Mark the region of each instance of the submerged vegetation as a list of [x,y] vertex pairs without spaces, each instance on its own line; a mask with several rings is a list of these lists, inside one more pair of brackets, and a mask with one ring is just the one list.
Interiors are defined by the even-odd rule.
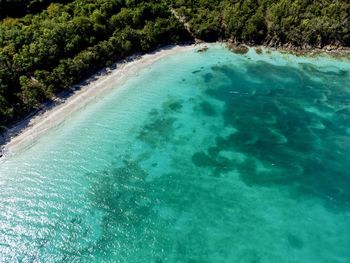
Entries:
[[181,0],[158,0],[154,1],[128,0],[67,0],[56,3],[50,0],[38,1],[32,0],[12,1],[8,0],[0,2],[0,77],[0,128],[7,126],[24,115],[40,107],[43,102],[52,99],[54,95],[76,83],[101,68],[135,53],[146,52],[165,45],[191,41],[195,38],[207,41],[229,39],[233,41],[254,44],[308,46],[322,47],[326,45],[350,46],[350,28],[349,24],[350,4],[344,0],[301,1],[269,0],[236,0],[232,1],[208,0],[187,1]]

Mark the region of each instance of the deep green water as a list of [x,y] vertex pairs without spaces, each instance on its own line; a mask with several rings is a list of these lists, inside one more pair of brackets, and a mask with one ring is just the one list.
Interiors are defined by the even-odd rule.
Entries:
[[326,58],[300,58],[275,52],[258,55],[252,50],[246,55],[235,55],[219,45],[211,45],[208,52],[202,53],[187,51],[163,59],[131,78],[121,87],[116,88],[71,116],[62,124],[49,132],[30,147],[0,161],[0,262],[245,262],[249,263],[294,262],[350,262],[350,63]]

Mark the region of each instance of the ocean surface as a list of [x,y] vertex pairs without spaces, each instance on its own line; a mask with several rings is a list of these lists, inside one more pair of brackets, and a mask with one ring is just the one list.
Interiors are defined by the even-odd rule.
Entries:
[[184,51],[164,58],[132,76],[123,85],[113,88],[81,110],[70,115],[65,122],[49,131],[30,146],[0,161],[0,262],[168,262],[321,263],[350,263],[350,62],[323,57],[305,58],[265,50],[259,55],[253,48],[245,55],[235,54],[218,44],[213,44],[207,52]]

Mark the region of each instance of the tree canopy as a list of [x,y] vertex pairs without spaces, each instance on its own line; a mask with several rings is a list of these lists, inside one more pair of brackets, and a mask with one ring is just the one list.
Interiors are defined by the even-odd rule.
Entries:
[[175,0],[156,0],[152,1],[130,0],[65,0],[61,1],[43,0],[0,0],[0,128],[7,126],[41,105],[59,92],[68,88],[97,70],[131,54],[150,51],[164,45],[192,41],[192,37],[181,22],[174,16],[174,12],[189,25],[192,34],[197,38],[207,41],[213,41],[229,39],[250,44],[281,45],[288,43],[298,47],[306,45],[322,47],[328,44],[346,46],[350,46],[350,3],[346,0]]
[[350,2],[346,0],[236,0],[171,0],[172,4],[178,11],[189,22],[196,37],[209,41],[213,41],[219,39],[230,39],[246,43],[275,45],[288,43],[297,46],[308,45],[321,47],[329,44],[346,46],[350,46]]
[[38,108],[43,102],[52,98],[54,94],[71,86],[101,68],[136,52],[146,52],[168,44],[190,40],[190,36],[183,26],[172,14],[167,4],[162,1],[110,0],[76,0],[65,4],[52,3],[40,13],[27,15],[19,18],[10,17],[3,19],[0,24],[0,126],[6,125],[34,109]]

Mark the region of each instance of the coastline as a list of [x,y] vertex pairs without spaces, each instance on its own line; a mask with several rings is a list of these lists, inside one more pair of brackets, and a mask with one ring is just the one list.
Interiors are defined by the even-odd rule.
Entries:
[[[45,104],[37,111],[32,113],[11,127],[0,135],[0,160],[5,157],[14,153],[32,144],[41,135],[50,129],[55,127],[62,123],[67,116],[81,109],[107,91],[120,85],[131,76],[162,58],[180,52],[190,50],[196,50],[199,52],[205,52],[209,43],[205,42],[196,42],[195,44],[181,45],[171,45],[160,48],[152,52],[141,55],[133,55],[115,63],[111,66],[100,70],[88,78],[57,95],[53,100]],[[291,47],[272,47],[264,45],[249,45],[241,43],[236,43],[228,41],[218,41],[233,52],[242,54],[246,53],[246,49],[251,48],[258,49],[265,48],[269,50],[301,56],[312,57],[326,55],[338,59],[344,58],[350,60],[350,48],[343,48],[330,50],[322,49],[307,49]]]
[[259,49],[263,48],[268,49],[272,51],[277,51],[281,53],[285,53],[300,56],[314,57],[319,56],[326,55],[336,59],[350,59],[350,47],[341,46],[329,45],[322,47],[300,46],[295,46],[291,44],[277,45],[269,43],[265,43],[260,45],[250,44],[232,41],[233,40],[226,40],[221,42],[234,52],[237,50],[237,53],[244,53],[244,48],[252,48]]
[[63,122],[67,116],[81,109],[98,97],[102,95],[107,91],[113,88],[117,88],[125,81],[139,71],[151,65],[162,58],[182,51],[193,50],[199,46],[191,44],[192,45],[177,45],[164,47],[143,55],[134,55],[123,60],[117,62],[111,66],[103,69],[97,72],[87,79],[55,97],[52,102],[43,105],[41,109],[29,115],[2,134],[3,139],[0,142],[0,158],[10,155],[34,143],[38,137],[47,131],[57,126]]

